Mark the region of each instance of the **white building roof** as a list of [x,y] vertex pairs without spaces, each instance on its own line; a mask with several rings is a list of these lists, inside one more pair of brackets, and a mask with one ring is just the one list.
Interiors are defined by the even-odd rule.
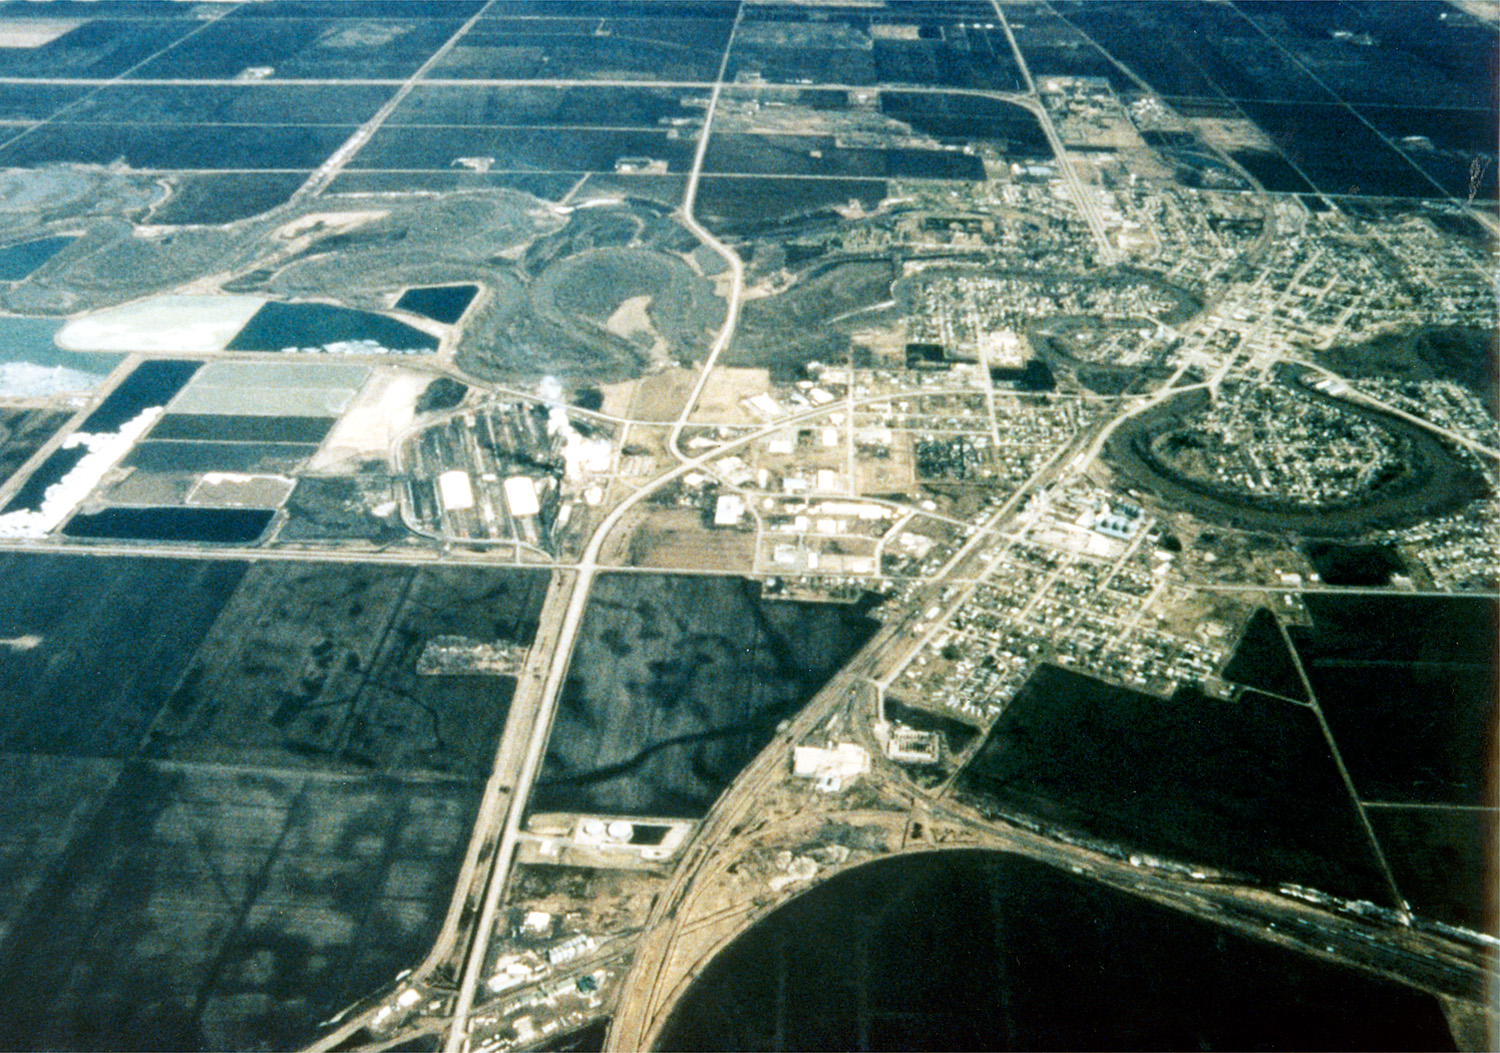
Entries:
[[742,520],[746,512],[746,507],[743,497],[738,494],[725,494],[718,497],[715,510],[714,522],[716,526],[731,526],[738,525]]
[[504,484],[504,488],[507,505],[512,515],[519,517],[534,516],[541,510],[539,504],[534,483],[528,476],[515,476],[507,479]]
[[437,481],[440,501],[445,510],[452,511],[470,509],[475,504],[471,481],[467,473],[457,468],[440,474]]

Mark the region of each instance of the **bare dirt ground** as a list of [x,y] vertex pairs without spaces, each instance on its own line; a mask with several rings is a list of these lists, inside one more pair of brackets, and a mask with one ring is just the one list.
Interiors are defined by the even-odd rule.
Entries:
[[740,405],[742,399],[769,391],[771,385],[768,369],[759,368],[740,368],[718,367],[711,373],[692,418],[694,422],[753,426],[762,423]]
[[641,527],[634,532],[628,554],[630,565],[643,567],[752,572],[754,563],[755,532],[723,528],[705,528],[702,524],[702,515],[695,509],[653,509]]
[[691,394],[697,375],[693,370],[673,368],[644,378],[639,383],[628,415],[633,419],[651,421],[669,422],[677,419]]
[[1197,118],[1191,121],[1206,139],[1227,150],[1242,149],[1276,150],[1276,146],[1254,123],[1246,119]]
[[320,450],[309,462],[308,469],[314,472],[330,472],[352,468],[363,460],[374,457],[385,458],[396,436],[414,420],[414,402],[431,381],[430,375],[399,371],[375,374],[356,398],[355,403],[334,427]]
[[861,494],[910,493],[916,486],[914,461],[910,442],[898,441],[886,447],[890,455],[885,458],[862,456],[856,458],[855,492]]

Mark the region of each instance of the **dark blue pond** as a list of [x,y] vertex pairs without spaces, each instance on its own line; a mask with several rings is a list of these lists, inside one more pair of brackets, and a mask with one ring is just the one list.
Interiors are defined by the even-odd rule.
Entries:
[[452,324],[458,321],[478,293],[480,287],[471,284],[409,288],[394,305],[399,309],[406,310],[444,324]]
[[979,852],[940,852],[885,859],[838,875],[769,914],[711,959],[671,1012],[657,1050],[1438,1050],[1455,1048],[1441,1008],[1428,994],[1255,939],[1207,921],[1019,857]]
[[77,240],[72,236],[60,236],[41,239],[0,248],[0,280],[19,281],[29,276],[64,248]]
[[229,344],[228,351],[267,351],[326,348],[337,344],[370,344],[370,351],[429,352],[436,349],[438,342],[436,337],[384,315],[325,304],[303,303],[284,303],[272,301],[264,304]]
[[22,510],[39,511],[46,490],[69,472],[87,452],[84,446],[56,449],[27,480],[0,512],[6,514]]
[[256,541],[274,516],[274,510],[254,509],[181,507],[114,507],[92,514],[79,514],[70,521],[63,533],[68,537],[127,540],[204,542],[230,544],[246,544]]
[[202,365],[198,362],[177,360],[155,360],[142,363],[112,391],[84,422],[79,430],[88,433],[108,433],[116,431],[146,408],[166,405]]

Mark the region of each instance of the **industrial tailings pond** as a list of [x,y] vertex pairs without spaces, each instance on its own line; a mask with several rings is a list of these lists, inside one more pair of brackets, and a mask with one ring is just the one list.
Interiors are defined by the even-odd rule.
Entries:
[[45,397],[58,394],[93,391],[122,360],[120,355],[72,352],[59,349],[53,338],[63,324],[59,319],[9,316],[0,316],[0,397],[13,398]]
[[323,303],[287,303],[250,295],[168,294],[110,307],[74,318],[61,328],[56,337],[59,346],[74,351],[194,353],[204,351],[299,351],[368,354],[429,353],[438,347],[439,337],[384,314]]

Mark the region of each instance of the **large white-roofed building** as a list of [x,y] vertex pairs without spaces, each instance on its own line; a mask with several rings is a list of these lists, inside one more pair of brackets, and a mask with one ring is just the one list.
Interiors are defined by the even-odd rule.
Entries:
[[518,518],[533,516],[539,513],[540,508],[535,485],[532,479],[526,476],[513,476],[505,480],[504,489],[507,506],[512,515]]

